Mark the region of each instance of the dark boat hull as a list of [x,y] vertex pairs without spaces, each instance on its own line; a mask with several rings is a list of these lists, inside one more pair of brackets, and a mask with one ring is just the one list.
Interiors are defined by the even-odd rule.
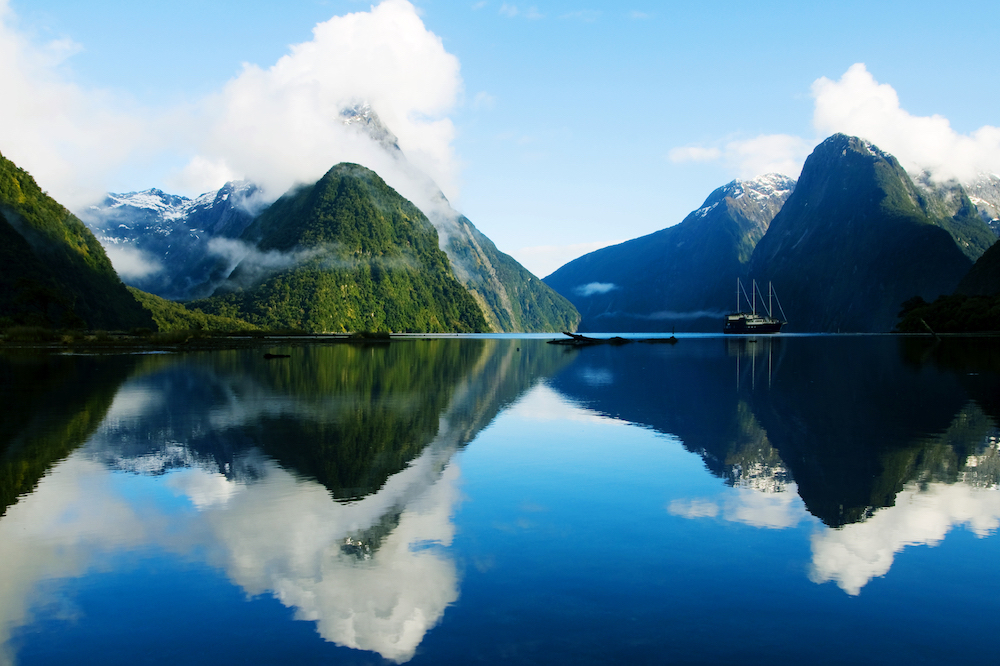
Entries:
[[731,315],[727,315],[723,332],[726,334],[772,334],[779,333],[782,327],[786,322],[773,318],[741,313]]

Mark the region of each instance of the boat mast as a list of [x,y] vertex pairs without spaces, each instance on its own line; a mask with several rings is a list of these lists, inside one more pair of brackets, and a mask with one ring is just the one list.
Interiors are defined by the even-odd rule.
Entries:
[[756,295],[757,289],[755,279],[752,282],[752,314],[756,315]]

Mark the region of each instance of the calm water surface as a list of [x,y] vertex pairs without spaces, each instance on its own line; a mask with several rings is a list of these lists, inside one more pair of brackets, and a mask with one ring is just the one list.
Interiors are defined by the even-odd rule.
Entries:
[[826,336],[734,339],[685,337],[678,343],[566,349],[535,339],[414,339],[381,346],[288,347],[289,359],[264,360],[261,350],[146,356],[0,355],[4,415],[0,431],[0,664],[160,664],[775,663],[993,663],[1000,602],[1000,431],[1000,343],[993,341]]

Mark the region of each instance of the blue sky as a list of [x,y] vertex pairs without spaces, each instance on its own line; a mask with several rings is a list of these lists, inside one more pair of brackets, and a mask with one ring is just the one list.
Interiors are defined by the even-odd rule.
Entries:
[[0,152],[33,173],[42,186],[73,209],[103,192],[159,188],[191,196],[218,186],[223,177],[244,176],[285,187],[296,179],[317,178],[337,161],[367,159],[353,147],[324,137],[330,104],[346,98],[368,98],[398,136],[405,152],[438,182],[455,205],[499,246],[542,277],[572,257],[608,243],[634,238],[677,223],[721,184],[776,169],[795,177],[812,146],[835,131],[864,135],[908,165],[962,178],[981,170],[1000,172],[1000,85],[992,28],[1000,23],[1000,4],[983,2],[700,2],[446,2],[431,0],[257,2],[0,0],[0,89],[9,91],[0,107]]

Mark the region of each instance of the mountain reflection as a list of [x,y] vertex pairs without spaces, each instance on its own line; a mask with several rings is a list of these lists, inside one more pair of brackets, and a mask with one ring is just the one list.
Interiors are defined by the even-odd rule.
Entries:
[[829,336],[797,338],[686,339],[674,346],[581,349],[575,364],[549,382],[556,390],[587,409],[676,436],[687,449],[701,456],[707,468],[735,489],[722,501],[697,498],[671,501],[668,512],[691,518],[720,518],[763,527],[787,527],[798,523],[797,502],[828,527],[813,535],[813,581],[833,580],[852,595],[873,577],[887,573],[893,554],[908,545],[937,543],[952,526],[965,525],[980,535],[996,529],[1000,517],[1000,459],[997,452],[1000,385],[1000,353],[994,341]]
[[[443,548],[452,542],[459,470],[453,457],[508,404],[570,359],[542,342],[491,340],[419,340],[372,347],[339,345],[294,348],[291,359],[267,362],[257,352],[237,351],[179,357],[157,356],[63,365],[56,359],[27,365],[0,358],[0,369],[36,391],[25,398],[25,419],[4,423],[4,491],[10,505],[0,524],[0,558],[8,584],[0,589],[0,632],[30,623],[42,581],[79,576],[94,566],[104,552],[157,549],[207,561],[250,595],[272,594],[304,620],[314,621],[324,640],[374,652],[396,662],[406,661],[459,593],[456,565]],[[151,500],[141,506],[122,500],[107,479],[111,470],[136,479],[159,476],[182,503]],[[32,479],[14,478],[14,471],[32,467],[24,462],[38,461]],[[86,381],[74,375],[88,368]]]

